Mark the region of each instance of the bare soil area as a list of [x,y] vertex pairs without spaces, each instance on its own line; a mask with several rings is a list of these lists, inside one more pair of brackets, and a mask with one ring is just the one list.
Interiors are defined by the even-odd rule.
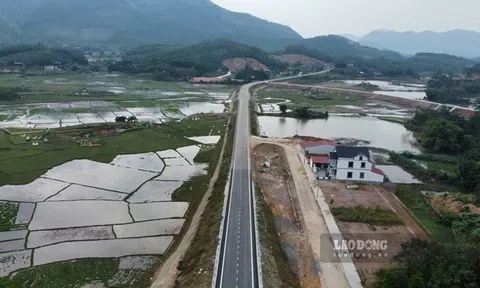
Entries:
[[223,61],[223,65],[228,68],[231,72],[236,72],[244,69],[248,66],[249,66],[256,70],[262,70],[266,72],[269,72],[270,70],[267,66],[252,58],[229,58],[231,59],[226,59]]
[[[331,208],[336,207],[353,207],[360,206],[373,208],[377,206],[394,211],[401,219],[405,225],[393,226],[383,226],[337,221],[340,230],[345,238],[356,240],[365,240],[372,239],[387,240],[388,249],[382,253],[372,253],[372,255],[365,257],[354,257],[354,263],[361,276],[362,280],[367,286],[376,281],[376,273],[382,268],[391,264],[392,259],[401,249],[401,244],[415,237],[425,239],[429,238],[428,234],[422,228],[394,195],[382,187],[374,185],[343,182],[327,181],[323,181],[319,184],[324,195],[325,199]],[[358,189],[348,189],[347,186],[356,184]]]
[[[273,144],[266,147],[280,147],[284,152],[285,161],[284,165],[288,171],[295,187],[294,193],[298,202],[297,211],[297,217],[300,223],[304,223],[304,232],[308,237],[308,241],[313,253],[315,266],[323,288],[347,288],[349,285],[343,269],[338,262],[326,261],[322,261],[325,252],[322,252],[322,235],[330,235],[321,210],[317,203],[308,178],[296,150],[295,146],[299,139],[290,140],[286,139],[272,139],[252,137],[251,142],[252,151],[255,151],[254,147],[261,144]],[[333,252],[333,243],[329,242],[331,246],[328,253]],[[330,254],[326,256],[328,258]]]
[[[269,144],[261,144],[254,149],[255,156],[253,161],[255,169],[254,176],[257,183],[261,188],[265,199],[272,211],[275,221],[275,225],[284,251],[293,270],[299,278],[304,288],[305,287],[317,288],[322,286],[318,273],[318,269],[315,264],[315,258],[311,247],[303,218],[299,211],[295,185],[291,177],[284,150],[282,147]],[[262,166],[267,160],[270,164],[270,169]]]

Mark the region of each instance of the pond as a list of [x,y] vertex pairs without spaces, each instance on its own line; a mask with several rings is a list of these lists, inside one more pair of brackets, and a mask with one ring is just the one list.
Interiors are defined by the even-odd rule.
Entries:
[[269,116],[260,116],[258,119],[262,135],[270,137],[281,137],[279,138],[291,137],[297,134],[303,136],[310,136],[322,138],[333,139],[345,138],[361,140],[370,142],[369,146],[395,151],[409,151],[415,153],[421,152],[414,145],[415,140],[412,134],[403,125],[386,121],[373,117],[350,117],[330,116],[328,120],[320,119],[306,120],[302,120],[291,118],[284,118]]

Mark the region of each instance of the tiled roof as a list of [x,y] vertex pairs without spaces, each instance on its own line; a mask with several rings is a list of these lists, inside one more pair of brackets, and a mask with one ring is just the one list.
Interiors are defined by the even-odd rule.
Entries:
[[313,156],[315,157],[311,157],[313,163],[316,164],[329,164],[329,157],[327,156]]
[[385,175],[383,171],[373,166],[371,171],[376,174],[383,175],[383,176]]

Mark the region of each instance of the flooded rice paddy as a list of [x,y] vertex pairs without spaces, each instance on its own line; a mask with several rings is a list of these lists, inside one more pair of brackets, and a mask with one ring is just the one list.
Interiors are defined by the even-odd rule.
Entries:
[[163,123],[200,113],[222,113],[225,109],[224,103],[229,97],[231,92],[235,87],[223,85],[213,86],[197,86],[186,83],[174,83],[158,82],[147,79],[136,79],[132,76],[119,74],[115,77],[108,76],[104,73],[95,73],[91,74],[67,74],[61,77],[47,76],[31,76],[5,75],[0,81],[0,85],[8,87],[22,86],[28,88],[30,92],[22,94],[21,104],[5,103],[0,104],[0,128],[54,128],[96,123],[115,122],[115,118],[119,116],[134,116],[140,121],[158,123]]
[[[193,160],[200,150],[200,146],[186,146],[178,149],[131,155],[119,155],[109,165],[88,160],[74,160],[53,168],[31,183],[24,185],[8,185],[0,187],[0,201],[9,201],[19,203],[19,208],[15,223],[24,225],[14,231],[0,232],[0,278],[18,270],[33,266],[76,259],[92,258],[122,258],[118,277],[110,281],[125,281],[128,269],[145,269],[157,257],[137,255],[161,255],[167,250],[185,222],[184,218],[189,206],[189,202],[172,202],[172,194],[193,176],[205,174],[208,166],[195,164]],[[205,138],[208,143],[213,139]]]

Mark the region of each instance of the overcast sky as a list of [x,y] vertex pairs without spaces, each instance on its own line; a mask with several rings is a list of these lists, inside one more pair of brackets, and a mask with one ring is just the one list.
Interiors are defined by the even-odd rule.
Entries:
[[328,34],[348,34],[363,35],[377,29],[384,29],[400,31],[422,31],[426,30],[439,31],[462,29],[480,31],[480,0],[211,0],[216,4],[233,11],[246,12],[261,18],[290,26],[304,37],[310,37]]

